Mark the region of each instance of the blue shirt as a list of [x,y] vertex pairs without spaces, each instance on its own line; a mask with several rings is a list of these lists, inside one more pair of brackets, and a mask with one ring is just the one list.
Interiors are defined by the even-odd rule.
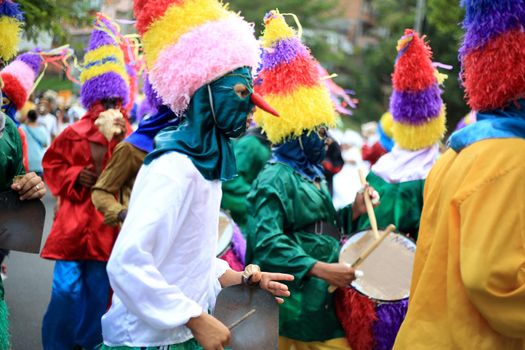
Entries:
[[31,127],[27,125],[23,124],[21,127],[25,133],[27,140],[28,154],[29,170],[32,172],[43,172],[42,164],[42,160],[45,152],[49,144],[49,138],[47,129],[42,125],[35,127]]

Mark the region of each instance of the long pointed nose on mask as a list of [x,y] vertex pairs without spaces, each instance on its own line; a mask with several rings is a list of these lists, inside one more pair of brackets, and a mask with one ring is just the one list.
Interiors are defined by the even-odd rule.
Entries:
[[278,117],[280,116],[278,112],[264,100],[264,98],[259,94],[254,92],[251,97],[252,102],[259,108],[270,114],[274,115],[274,116]]

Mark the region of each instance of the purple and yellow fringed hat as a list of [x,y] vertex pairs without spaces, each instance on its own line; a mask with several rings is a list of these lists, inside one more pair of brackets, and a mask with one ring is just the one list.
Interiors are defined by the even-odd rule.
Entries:
[[502,108],[511,102],[525,97],[525,0],[462,0],[462,6],[467,10],[463,26],[466,32],[460,52],[460,58],[462,62],[462,78],[466,92],[468,103],[473,110],[484,111]]
[[393,92],[390,103],[390,110],[394,118],[393,137],[396,144],[403,149],[414,151],[430,147],[442,139],[446,130],[446,112],[441,96],[442,92],[439,86],[447,76],[438,73],[431,60],[432,54],[430,46],[413,30],[407,29],[404,36],[398,42],[398,54],[392,79],[393,83]]
[[29,52],[20,55],[0,72],[0,75],[4,83],[3,93],[14,105],[17,111],[22,109],[33,89],[36,80],[40,71],[43,61],[42,56],[36,52]]
[[312,130],[321,125],[334,126],[336,114],[328,89],[322,81],[317,62],[312,56],[309,49],[302,43],[295,30],[288,25],[282,15],[277,11],[272,11],[266,15],[264,20],[265,28],[262,39],[263,50],[261,70],[258,75],[255,90],[261,94],[280,114],[280,118],[275,118],[270,114],[262,110],[257,110],[254,116],[255,121],[262,127],[272,144],[279,144],[289,138],[300,137],[304,131]]
[[176,115],[181,115],[186,110],[193,95],[202,86],[213,81],[238,68],[245,67],[257,68],[259,57],[259,45],[254,36],[254,28],[238,15],[228,10],[227,6],[216,0],[134,0],[134,12],[137,20],[136,27],[142,38],[147,68],[152,86],[161,98],[164,104],[169,105]]
[[17,52],[17,47],[19,43],[24,22],[24,17],[22,12],[20,9],[18,4],[10,0],[0,0],[0,60],[7,61],[13,58]]
[[117,27],[108,18],[101,14],[98,14],[84,60],[83,70],[80,76],[82,86],[80,94],[82,103],[86,109],[90,109],[95,103],[105,99],[120,99],[124,107],[128,103],[129,95],[129,77],[126,69],[123,52],[119,45]]

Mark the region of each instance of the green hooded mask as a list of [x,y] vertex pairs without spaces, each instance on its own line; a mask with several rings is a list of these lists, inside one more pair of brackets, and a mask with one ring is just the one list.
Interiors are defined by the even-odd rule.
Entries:
[[[236,138],[245,133],[247,118],[255,106],[251,99],[253,91],[253,83],[250,69],[245,67],[237,69],[214,81],[201,87],[193,96],[184,115],[184,119],[178,127],[168,128],[159,133],[155,139],[156,149],[146,157],[145,164],[149,164],[164,153],[174,151],[187,155],[205,179],[226,181],[234,178],[237,174],[236,163],[231,138]],[[238,84],[245,85],[249,92],[246,96],[239,96],[235,89]]]

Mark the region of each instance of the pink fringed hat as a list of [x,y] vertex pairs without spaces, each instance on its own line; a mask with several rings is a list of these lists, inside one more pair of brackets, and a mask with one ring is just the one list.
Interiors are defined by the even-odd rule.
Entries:
[[3,89],[4,94],[15,105],[16,110],[20,110],[27,101],[40,71],[43,60],[40,54],[36,52],[29,52],[20,55],[0,72],[0,75],[5,85]]
[[146,62],[153,88],[161,98],[164,104],[169,105],[176,114],[180,115],[186,110],[193,95],[200,87],[240,67],[256,67],[259,59],[259,45],[254,36],[254,28],[238,15],[228,10],[226,6],[216,0],[134,0],[134,10],[137,21],[136,27],[142,37]]

